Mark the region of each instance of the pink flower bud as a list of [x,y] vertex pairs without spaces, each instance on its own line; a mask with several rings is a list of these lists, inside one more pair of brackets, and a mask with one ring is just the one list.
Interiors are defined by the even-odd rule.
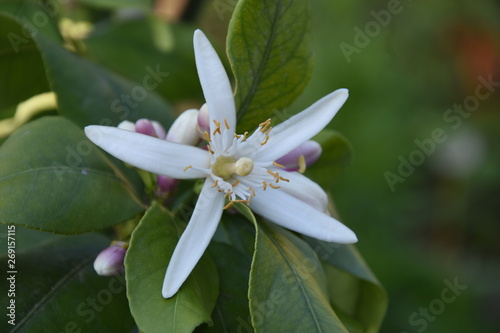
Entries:
[[195,109],[190,109],[183,112],[174,122],[170,128],[166,136],[167,141],[189,145],[196,145],[199,140],[196,128],[198,115],[199,111]]
[[[305,142],[298,146],[287,154],[275,161],[284,166],[287,171],[297,171],[311,165],[318,160],[321,155],[322,151],[321,145],[314,141],[310,140]],[[303,158],[303,162],[299,161]],[[304,163],[306,165],[300,165]]]
[[163,139],[165,138],[165,131],[161,125],[157,122],[146,119],[140,119],[136,122],[135,127],[135,132]]
[[128,247],[128,243],[122,242],[117,241],[112,243],[112,245],[100,252],[96,258],[93,265],[95,270],[99,276],[111,276],[118,275],[122,273],[124,269],[124,260],[126,251]]
[[175,190],[179,182],[179,180],[177,179],[162,175],[157,175],[157,181],[156,196],[159,197],[163,197],[172,192]]
[[207,104],[204,104],[200,109],[198,114],[197,125],[198,134],[201,139],[205,139],[205,135],[204,132],[206,132],[210,133],[210,124],[208,108]]

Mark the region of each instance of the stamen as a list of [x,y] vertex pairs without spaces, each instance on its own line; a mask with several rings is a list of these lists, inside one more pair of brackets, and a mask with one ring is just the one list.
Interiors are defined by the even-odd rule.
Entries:
[[259,124],[259,127],[261,127],[260,133],[261,131],[262,133],[266,132],[267,128],[270,126],[271,118],[270,118],[265,121]]
[[211,154],[215,154],[215,152],[211,149],[210,145],[207,145],[207,149]]
[[262,182],[263,186],[263,187],[264,192],[267,188],[267,183],[264,181]]
[[234,200],[230,201],[227,205],[223,207],[223,209],[227,209],[233,205],[235,203],[244,203],[248,204],[251,202],[248,200]]
[[244,131],[242,142],[245,142],[247,139],[248,131],[246,131],[245,133]]
[[271,183],[267,184],[272,188],[275,189],[279,189],[280,187],[281,186],[276,186]]
[[234,137],[237,139],[239,139],[241,136],[242,135],[234,134]]
[[283,177],[279,176],[279,179],[285,181],[286,182],[290,182],[290,180]]
[[224,116],[224,124],[227,130],[231,129],[230,128],[226,118]]
[[206,131],[204,131],[205,140],[208,142],[211,142],[210,136],[208,132]]
[[231,184],[233,187],[239,184],[240,182],[240,180],[236,180],[235,182]]
[[260,143],[260,145],[264,145],[268,142],[269,138],[269,136],[266,136],[266,138],[264,142]]
[[284,168],[284,166],[274,161],[273,164],[274,165],[277,167]]
[[234,202],[235,201],[230,201],[230,202],[222,208],[225,210],[232,206]]
[[306,170],[306,163],[304,155],[300,155],[299,158],[299,173],[304,173]]
[[272,175],[275,179],[277,177],[277,173],[275,173],[269,170],[266,170],[268,174]]
[[265,135],[269,135],[269,134],[271,131],[273,127],[270,127],[265,133]]
[[256,195],[255,190],[251,187],[249,187],[249,189],[252,193],[252,197],[255,197]]
[[216,126],[216,127],[213,132],[212,135],[214,135],[218,132],[220,135],[221,133],[220,127],[221,123],[214,119],[213,120],[213,121]]
[[192,165],[187,165],[189,166],[185,167],[183,171],[185,172],[189,169],[192,168]]
[[218,185],[218,181],[217,178],[214,182],[214,185],[213,183],[212,188],[214,188]]

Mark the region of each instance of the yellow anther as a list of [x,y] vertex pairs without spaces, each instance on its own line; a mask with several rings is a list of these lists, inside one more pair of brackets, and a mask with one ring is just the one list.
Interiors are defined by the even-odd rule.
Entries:
[[242,142],[245,142],[247,139],[248,132],[246,132],[248,131],[244,132]]
[[242,135],[234,134],[234,137],[237,139],[239,139],[241,136]]
[[279,176],[279,179],[285,181],[286,182],[290,182],[290,180],[283,177]]
[[284,166],[274,161],[273,164],[275,166],[280,168],[284,168]]
[[213,183],[212,188],[214,188],[218,185],[218,181],[217,178],[214,182],[214,185]]
[[255,190],[251,187],[249,187],[249,189],[252,193],[252,197],[256,196]]
[[215,154],[215,152],[211,149],[210,145],[207,145],[207,149],[211,154]]
[[280,187],[281,186],[276,186],[271,183],[267,184],[272,188],[275,189],[279,189]]
[[208,142],[211,142],[210,136],[208,132],[206,131],[204,131],[205,140]]
[[233,205],[234,201],[230,201],[227,205],[223,207],[224,210],[227,209]]
[[304,173],[306,170],[306,163],[304,155],[300,155],[299,158],[299,173]]
[[213,132],[212,135],[215,135],[217,133],[221,134],[221,132],[220,127],[221,123],[214,119],[213,120],[213,121],[216,127]]
[[269,128],[265,133],[265,135],[269,135],[269,134],[271,131],[273,127],[269,127]]
[[260,143],[261,145],[265,145],[268,141],[269,140],[269,136],[266,135],[266,138],[264,142]]
[[230,127],[228,123],[226,118],[224,118],[224,124],[227,130],[228,129],[229,131]]
[[267,183],[264,181],[262,182],[263,186],[263,190],[266,190],[267,188]]
[[240,182],[241,181],[237,180],[235,182],[231,184],[233,187],[239,184]]
[[259,127],[261,127],[260,133],[261,132],[263,133],[266,132],[268,127],[270,126],[271,120],[270,118],[265,121],[259,124]]
[[185,167],[183,171],[185,172],[189,169],[192,168],[192,165],[188,165],[190,166]]
[[269,170],[266,170],[268,174],[272,175],[275,179],[277,177],[277,173],[275,173]]

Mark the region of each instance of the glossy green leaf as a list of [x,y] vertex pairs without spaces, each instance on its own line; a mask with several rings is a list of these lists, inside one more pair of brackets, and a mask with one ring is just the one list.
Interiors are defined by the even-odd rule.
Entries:
[[152,85],[163,80],[169,74],[154,66],[145,69],[143,79],[139,82],[135,83],[112,73],[97,65],[66,50],[43,36],[37,35],[36,40],[42,54],[52,90],[57,94],[59,111],[63,115],[82,126],[93,124],[108,125],[115,126],[124,120],[134,121],[140,118],[147,118],[156,120],[168,128],[173,118],[170,107],[152,91]]
[[307,241],[315,251],[320,259],[324,262],[325,269],[328,279],[328,289],[331,303],[336,312],[343,321],[348,326],[350,331],[355,332],[373,333],[378,332],[386,311],[387,305],[387,296],[384,289],[368,267],[355,247],[351,245],[343,245],[323,242],[307,237]]
[[129,184],[98,149],[86,138],[81,129],[68,120],[60,117],[43,117],[22,127],[9,137],[0,148],[0,224],[16,224],[40,230],[66,234],[83,233],[108,227],[132,218],[144,209],[142,205],[131,192]]
[[88,38],[84,40],[89,58],[121,75],[137,82],[141,82],[148,73],[147,68],[158,69],[162,72],[168,73],[160,83],[154,85],[154,91],[169,101],[175,101],[192,98],[198,95],[202,101],[201,89],[195,65],[193,45],[193,35],[194,27],[179,25],[172,25],[153,17],[147,17],[142,19],[123,21],[118,21],[111,25],[97,28]]
[[212,323],[211,314],[216,302],[218,294],[218,279],[216,267],[205,254],[176,295],[168,299],[164,299],[161,293],[163,281],[168,263],[182,231],[182,225],[158,204],[155,203],[150,207],[133,233],[129,248],[125,259],[128,293],[131,311],[140,329],[145,332],[151,333],[162,332],[173,332],[177,333],[191,332],[199,325],[203,323]]
[[7,116],[12,113],[3,115],[3,111],[9,108],[14,108],[16,105],[34,95],[50,90],[46,77],[41,56],[35,44],[31,38],[29,31],[20,24],[12,17],[6,15],[5,6],[0,6],[0,35],[3,36],[0,41],[0,119]]
[[331,188],[337,179],[348,166],[351,162],[353,155],[353,150],[351,145],[347,139],[343,135],[336,131],[328,129],[325,129],[312,139],[318,142],[322,148],[322,156],[313,165],[306,170],[306,175],[313,180],[326,189]]
[[219,296],[212,315],[213,321],[213,326],[204,325],[194,332],[215,333],[225,333],[242,332],[244,328],[248,330],[247,324],[250,320],[248,295],[247,293],[251,260],[250,258],[232,246],[217,242],[212,242],[209,248],[209,252],[215,263],[219,273]]
[[[2,292],[1,303],[4,314],[0,324],[0,331],[6,333],[57,332],[130,332],[135,325],[129,311],[125,290],[125,280],[123,276],[109,277],[101,277],[96,274],[92,266],[94,259],[100,251],[109,245],[109,240],[101,236],[93,235],[80,236],[62,237],[54,241],[25,252],[16,252],[15,263],[5,256],[0,259],[0,264],[5,271],[12,264],[16,273],[7,273],[7,277],[15,277],[10,280],[2,279]],[[7,322],[11,319],[5,315],[12,310],[6,310],[7,304],[15,299],[15,327]],[[12,290],[16,297],[10,297],[6,291]]]
[[239,0],[230,22],[227,40],[227,50],[236,81],[235,99],[237,104],[239,122],[238,131],[253,129],[261,122],[273,116],[277,111],[291,104],[302,91],[310,78],[312,70],[311,19],[311,11],[309,1],[305,0]]
[[327,283],[322,266],[313,250],[303,241],[290,232],[279,227],[265,224],[258,224],[255,249],[250,276],[249,298],[253,325],[256,332],[348,332],[330,305],[327,292]]

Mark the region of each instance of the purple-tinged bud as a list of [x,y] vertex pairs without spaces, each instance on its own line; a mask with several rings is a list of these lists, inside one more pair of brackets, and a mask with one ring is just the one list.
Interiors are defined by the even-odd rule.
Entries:
[[165,138],[165,131],[161,125],[157,122],[146,119],[140,119],[136,122],[135,127],[135,132],[163,139]]
[[103,276],[113,276],[121,274],[124,270],[124,260],[126,251],[128,247],[128,243],[119,241],[116,241],[110,246],[99,253],[94,262],[93,266],[98,275]]
[[125,120],[126,121],[123,121],[117,126],[118,128],[133,132],[135,132],[135,128],[136,126],[133,122]]
[[156,196],[159,197],[163,197],[172,192],[175,190],[179,182],[179,180],[177,179],[162,175],[157,175],[157,181]]
[[321,145],[314,141],[310,140],[303,143],[282,157],[275,161],[283,166],[288,171],[298,171],[302,172],[305,171],[306,166],[309,166],[316,162],[321,155],[322,151]]
[[166,136],[167,141],[189,145],[196,145],[199,141],[196,127],[197,123],[198,115],[199,111],[195,109],[189,109],[180,114],[171,126]]
[[198,113],[197,126],[198,134],[201,139],[206,139],[205,132],[210,133],[210,122],[208,108],[207,104],[203,104]]

